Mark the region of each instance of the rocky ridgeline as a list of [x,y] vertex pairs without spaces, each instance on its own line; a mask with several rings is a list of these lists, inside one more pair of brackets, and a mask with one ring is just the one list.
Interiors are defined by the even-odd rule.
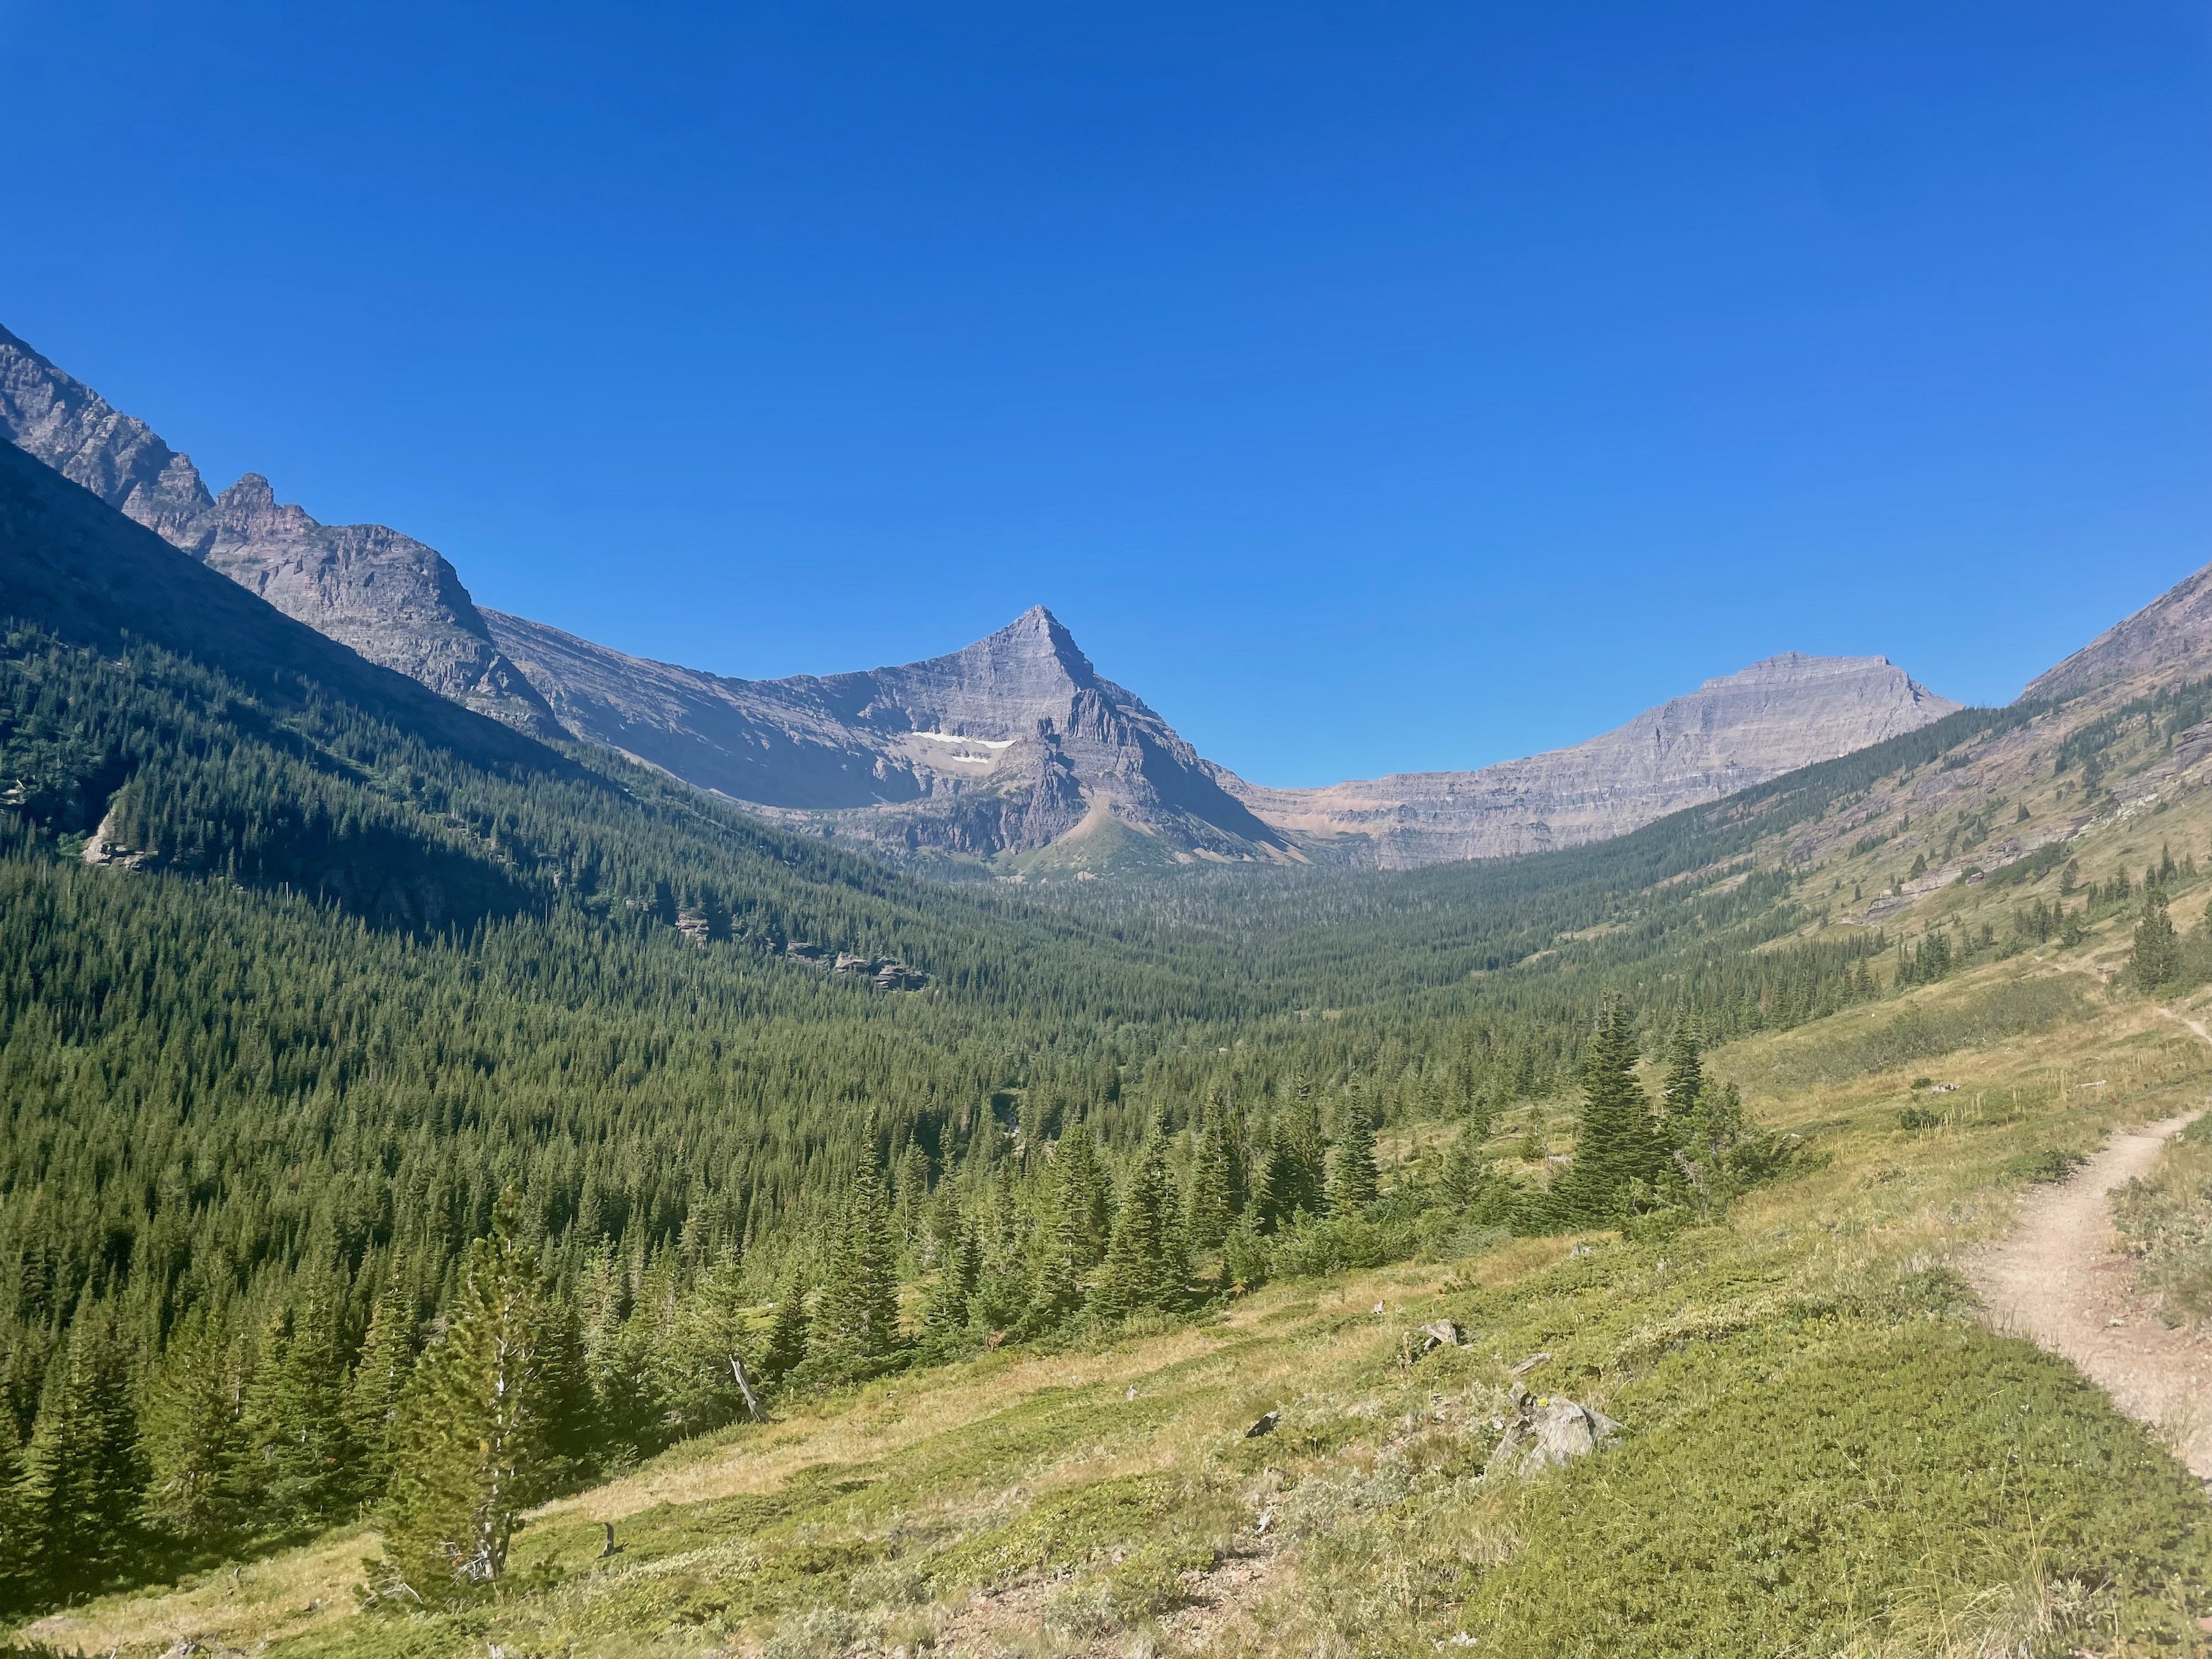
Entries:
[[211,495],[194,465],[140,421],[122,412],[0,327],[0,434],[196,559],[222,572],[285,614],[458,702],[541,737],[559,735],[559,728],[538,694],[501,653],[453,568],[432,548],[380,525],[325,526],[298,507],[277,503],[266,477],[249,473],[219,495]]

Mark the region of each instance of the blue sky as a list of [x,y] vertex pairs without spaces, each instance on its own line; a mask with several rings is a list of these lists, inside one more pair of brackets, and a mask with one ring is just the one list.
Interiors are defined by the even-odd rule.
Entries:
[[1041,600],[1061,614],[1104,672],[1139,691],[1212,757],[1272,784],[1478,763],[1589,736],[1661,698],[1778,650],[1886,653],[1949,696],[1993,702],[2212,554],[2212,5],[2170,3],[1103,5],[257,5],[0,0],[11,133],[0,320],[192,453],[217,488],[251,468],[324,520],[388,521],[447,551],[477,598],[637,653],[747,676],[860,667],[952,649]]

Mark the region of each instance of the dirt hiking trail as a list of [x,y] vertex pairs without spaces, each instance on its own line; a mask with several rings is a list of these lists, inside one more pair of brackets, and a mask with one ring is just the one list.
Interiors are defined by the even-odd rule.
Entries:
[[2167,1330],[2145,1301],[2130,1293],[2129,1259],[2121,1252],[2109,1212],[2112,1191],[2151,1172],[2166,1140],[2196,1119],[2194,1113],[2114,1135],[2102,1151],[2062,1184],[2037,1190],[2021,1200],[2019,1224],[2008,1240],[1977,1253],[1966,1265],[1997,1328],[2025,1337],[2067,1358],[2106,1390],[2122,1410],[2152,1425],[2197,1477],[2212,1483],[2212,1336],[2202,1330]]

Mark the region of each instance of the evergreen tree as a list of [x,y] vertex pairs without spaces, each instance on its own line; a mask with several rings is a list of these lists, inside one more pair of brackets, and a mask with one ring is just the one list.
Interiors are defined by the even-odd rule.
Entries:
[[817,1335],[825,1352],[847,1359],[868,1360],[888,1355],[899,1346],[897,1270],[882,1179],[872,1159],[866,1159],[854,1184],[829,1280],[823,1293]]
[[391,1274],[372,1311],[358,1361],[348,1384],[343,1418],[356,1461],[351,1478],[355,1496],[364,1502],[380,1498],[389,1483],[392,1463],[394,1419],[415,1362],[416,1341],[416,1304],[403,1279],[400,1258],[395,1253]]
[[2154,991],[2174,984],[2181,977],[2181,960],[2179,941],[2169,915],[2167,899],[2163,886],[2152,884],[2146,887],[2141,917],[2135,930],[2131,968],[2136,981],[2143,989]]
[[927,1322],[932,1332],[943,1336],[966,1329],[969,1320],[970,1303],[981,1278],[982,1261],[981,1240],[974,1224],[963,1219],[947,1251],[927,1306]]
[[1583,1069],[1583,1102],[1572,1164],[1550,1190],[1550,1203],[1561,1224],[1571,1225],[1601,1224],[1620,1218],[1626,1212],[1633,1183],[1657,1180],[1666,1166],[1666,1152],[1635,1072],[1639,1051],[1632,1018],[1618,997],[1607,999]]
[[1055,1144],[1054,1172],[1063,1205],[1067,1208],[1078,1246],[1079,1268],[1086,1272],[1103,1258],[1111,1231],[1113,1210],[1111,1186],[1098,1155],[1096,1137],[1087,1123],[1072,1126]]
[[1212,1251],[1220,1249],[1235,1221],[1232,1185],[1232,1169],[1226,1128],[1218,1117],[1210,1118],[1198,1139],[1193,1160],[1187,1207],[1186,1235],[1193,1249]]
[[1033,1328],[1050,1328],[1081,1305],[1084,1298],[1079,1255],[1082,1248],[1077,1220],[1062,1192],[1054,1191],[1048,1200],[1047,1213],[1036,1239],[1036,1266],[1026,1323]]
[[25,1462],[21,1492],[25,1526],[48,1565],[52,1589],[67,1594],[96,1588],[129,1555],[144,1483],[137,1443],[129,1357],[115,1334],[111,1310],[103,1304],[82,1304],[61,1350],[52,1362]]
[[1157,1120],[1127,1177],[1105,1261],[1089,1301],[1092,1310],[1103,1318],[1119,1319],[1141,1310],[1171,1308],[1182,1298],[1188,1276],[1165,1154],[1165,1137]]
[[179,1322],[148,1378],[138,1431],[149,1475],[145,1511],[154,1525],[180,1535],[199,1539],[229,1530],[238,1521],[229,1473],[240,1454],[241,1384],[237,1349],[219,1320],[204,1307],[194,1309]]
[[23,1490],[23,1457],[14,1413],[0,1402],[0,1613],[32,1608],[46,1601],[51,1559],[43,1538],[33,1524],[33,1515]]
[[274,1316],[244,1408],[246,1479],[261,1516],[284,1526],[321,1522],[336,1514],[344,1499],[349,1464],[344,1383],[346,1376],[337,1324],[337,1294],[325,1276],[312,1278],[297,1307]]
[[1376,1158],[1376,1131],[1372,1112],[1364,1091],[1355,1088],[1347,1097],[1340,1118],[1340,1135],[1330,1158],[1329,1210],[1340,1215],[1357,1214],[1376,1198],[1380,1185]]
[[541,1301],[537,1360],[538,1394],[544,1461],[543,1483],[549,1487],[570,1486],[587,1477],[596,1467],[605,1437],[598,1398],[592,1387],[581,1314],[573,1300],[562,1297]]
[[779,1286],[771,1315],[770,1328],[762,1358],[764,1381],[776,1382],[804,1360],[810,1343],[810,1323],[806,1303],[807,1286],[801,1270],[795,1263],[787,1270]]
[[1698,1042],[1687,1020],[1679,1022],[1668,1046],[1667,1072],[1663,1087],[1662,1133],[1668,1146],[1683,1146],[1691,1133],[1691,1126],[1706,1087]]
[[422,1355],[404,1393],[395,1425],[394,1471],[383,1517],[386,1572],[431,1607],[467,1599],[502,1576],[513,1534],[541,1488],[544,1452],[538,1399],[540,1316],[533,1264],[516,1236],[520,1205],[510,1192],[499,1204],[493,1232],[469,1248],[444,1333]]

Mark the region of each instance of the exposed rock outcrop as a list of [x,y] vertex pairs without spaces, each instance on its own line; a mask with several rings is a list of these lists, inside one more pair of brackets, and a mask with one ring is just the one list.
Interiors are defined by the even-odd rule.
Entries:
[[1960,707],[1929,691],[1882,657],[1820,658],[1790,653],[1763,661],[1645,712],[1624,726],[1577,745],[1474,771],[1411,774],[1311,789],[1267,789],[1218,772],[1224,787],[1316,857],[1394,869],[1539,851],[1618,836],[1677,810],[1717,799],[1805,765],[1838,757],[1928,724]]
[[298,507],[277,504],[267,479],[251,473],[214,497],[191,462],[137,419],[122,412],[0,327],[0,435],[180,550],[220,571],[286,613],[375,662],[398,671],[458,703],[544,738],[560,732],[538,691],[501,656],[453,566],[432,548],[380,525],[325,526]]
[[1621,1431],[1620,1424],[1589,1407],[1562,1397],[1533,1396],[1517,1382],[1510,1392],[1511,1415],[1504,1421],[1503,1437],[1486,1463],[1485,1478],[1525,1476],[1562,1467],[1572,1460],[1606,1448]]

